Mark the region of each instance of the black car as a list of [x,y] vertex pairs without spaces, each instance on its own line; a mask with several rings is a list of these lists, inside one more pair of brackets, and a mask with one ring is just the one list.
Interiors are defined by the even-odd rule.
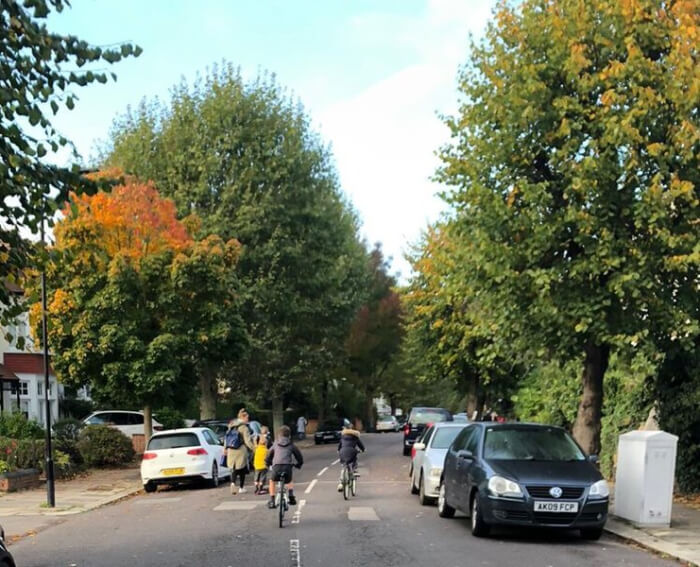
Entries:
[[596,457],[588,457],[570,435],[562,428],[538,424],[500,423],[471,423],[457,437],[447,452],[439,490],[438,512],[441,517],[452,517],[457,509],[471,516],[471,532],[477,536],[487,536],[492,526],[537,526],[580,530],[582,537],[595,540],[601,536],[608,512],[609,490],[606,482],[594,464]]
[[206,427],[212,430],[217,436],[222,443],[228,429],[228,420],[212,419],[207,419],[205,420],[198,420],[193,423],[191,427]]
[[16,565],[12,556],[8,550],[5,541],[5,535],[4,530],[0,525],[0,567],[14,567]]
[[329,420],[320,424],[314,434],[314,440],[315,444],[336,443],[340,441],[341,433],[345,422],[338,420]]
[[403,428],[403,455],[406,456],[410,455],[412,446],[421,433],[425,430],[427,425],[438,422],[448,421],[452,421],[452,416],[450,412],[443,408],[415,407],[411,409],[407,422]]

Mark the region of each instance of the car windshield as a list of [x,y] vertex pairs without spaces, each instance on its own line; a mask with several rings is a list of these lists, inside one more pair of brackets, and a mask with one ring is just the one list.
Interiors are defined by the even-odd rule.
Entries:
[[449,413],[445,411],[435,410],[417,410],[411,415],[410,420],[412,424],[424,424],[447,421],[449,420]]
[[462,429],[459,427],[441,427],[443,428],[438,428],[431,442],[431,448],[436,449],[447,449],[452,443]]
[[175,433],[177,434],[161,435],[152,437],[148,444],[148,450],[156,450],[171,449],[185,447],[191,447],[200,445],[199,439],[195,433]]
[[543,428],[509,428],[487,429],[484,445],[484,458],[488,459],[503,460],[564,461],[583,461],[586,457],[570,436],[563,429]]

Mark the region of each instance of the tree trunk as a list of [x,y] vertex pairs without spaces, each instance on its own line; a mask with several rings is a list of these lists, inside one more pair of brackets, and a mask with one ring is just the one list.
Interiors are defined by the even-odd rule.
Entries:
[[395,416],[397,407],[396,397],[394,394],[390,394],[389,396],[390,412],[392,416]]
[[214,373],[208,370],[206,370],[200,374],[199,380],[200,398],[200,419],[212,419],[216,418],[216,410],[218,389],[216,377]]
[[374,399],[373,394],[367,391],[366,400],[366,412],[365,431],[371,432],[375,431],[376,424],[375,421],[375,414]]
[[325,422],[326,416],[326,412],[328,401],[328,380],[323,379],[321,384],[320,397],[320,405],[318,413],[318,421],[319,425]]
[[277,432],[284,424],[284,405],[283,398],[281,395],[273,398],[272,403],[273,430],[273,438],[276,438]]
[[610,350],[609,345],[600,345],[588,344],[585,348],[585,354],[584,367],[582,376],[583,388],[582,396],[573,430],[574,437],[586,452],[591,455],[599,455],[601,446],[600,441],[604,375],[608,366]]
[[152,409],[150,405],[143,406],[144,422],[144,440],[146,444],[147,444],[153,433],[152,424]]
[[[466,412],[469,419],[473,418],[475,412],[480,413],[481,409],[479,405],[479,377],[475,373],[466,378]],[[483,405],[483,400],[480,404]]]

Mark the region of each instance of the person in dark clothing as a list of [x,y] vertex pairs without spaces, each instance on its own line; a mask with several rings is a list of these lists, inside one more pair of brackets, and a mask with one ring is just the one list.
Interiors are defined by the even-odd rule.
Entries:
[[290,505],[296,505],[296,500],[293,490],[293,483],[292,466],[301,469],[303,465],[303,457],[300,451],[293,443],[291,439],[291,429],[287,426],[283,426],[278,430],[277,439],[268,452],[266,459],[266,463],[271,472],[269,487],[270,500],[268,503],[268,508],[275,508],[275,483],[281,479],[283,473],[288,492]]
[[[341,465],[350,464],[354,473],[357,467],[357,456],[360,451],[365,452],[365,447],[360,438],[360,432],[356,430],[347,427],[342,430],[338,448],[339,456]],[[338,491],[343,491],[343,486],[341,481],[338,486]],[[341,480],[342,478],[342,466],[341,468]]]

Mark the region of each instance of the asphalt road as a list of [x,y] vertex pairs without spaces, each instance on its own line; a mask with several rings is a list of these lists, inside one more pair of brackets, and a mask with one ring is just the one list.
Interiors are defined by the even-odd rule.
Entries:
[[286,527],[278,529],[276,513],[265,508],[266,496],[243,495],[231,496],[227,484],[218,489],[196,488],[162,489],[151,495],[139,495],[123,502],[77,516],[10,547],[19,567],[141,567],[207,567],[390,566],[453,567],[461,566],[535,567],[618,566],[653,567],[679,565],[604,536],[599,542],[581,541],[576,533],[498,531],[488,539],[476,539],[468,532],[468,518],[440,519],[434,507],[422,507],[408,488],[408,459],[401,455],[401,434],[365,435],[368,452],[361,457],[361,476],[356,497],[346,502],[336,490],[339,467],[331,463],[336,459],[335,446],[315,447],[305,450],[306,464],[301,472],[296,471],[298,506],[290,510]]

